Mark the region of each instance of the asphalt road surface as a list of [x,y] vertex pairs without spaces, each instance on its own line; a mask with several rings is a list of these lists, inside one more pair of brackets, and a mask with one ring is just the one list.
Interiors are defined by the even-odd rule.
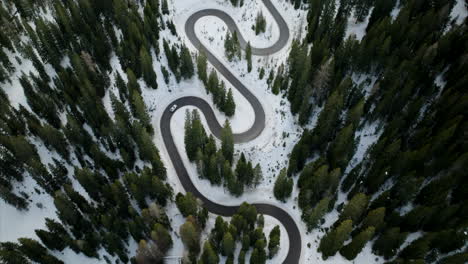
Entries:
[[[203,202],[203,206],[211,213],[223,216],[232,216],[237,210],[239,206],[225,206],[212,201],[200,193],[191,180],[180,156],[173,139],[170,129],[170,123],[173,113],[169,110],[175,103],[180,108],[184,106],[195,106],[204,114],[210,129],[214,136],[220,139],[222,126],[218,122],[214,113],[209,103],[200,98],[192,96],[188,96],[177,99],[173,102],[165,109],[160,122],[162,137],[171,160],[175,168],[177,174],[185,190],[192,193]],[[234,139],[235,143],[241,143],[250,141],[258,137],[265,127],[265,112],[259,100],[200,42],[195,33],[195,24],[197,20],[205,16],[215,16],[223,20],[227,25],[231,32],[236,31],[242,48],[245,49],[247,42],[243,37],[233,19],[226,13],[220,10],[214,9],[206,9],[197,12],[191,15],[186,22],[185,27],[186,35],[195,47],[206,54],[208,60],[217,70],[221,74],[243,95],[252,106],[255,114],[254,124],[247,131],[238,134],[234,134]],[[280,208],[270,204],[258,203],[260,204],[253,204],[257,209],[258,213],[271,216],[275,218],[281,222],[287,231],[289,239],[289,251],[283,263],[288,264],[294,264],[299,263],[302,248],[301,243],[301,234],[294,220],[287,212]],[[280,31],[280,37],[272,46],[265,48],[258,48],[252,47],[252,54],[260,56],[266,56],[274,53],[280,50],[287,44],[289,37],[289,29],[287,24],[271,2],[270,0],[263,0],[263,2],[276,21]]]

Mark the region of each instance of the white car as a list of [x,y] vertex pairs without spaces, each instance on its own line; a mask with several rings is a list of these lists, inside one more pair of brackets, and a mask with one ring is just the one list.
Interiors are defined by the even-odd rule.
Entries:
[[177,109],[177,105],[175,104],[170,108],[170,112],[173,112]]

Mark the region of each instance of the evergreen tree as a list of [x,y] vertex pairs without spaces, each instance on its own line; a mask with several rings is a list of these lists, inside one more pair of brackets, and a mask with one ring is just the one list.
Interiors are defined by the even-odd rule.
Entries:
[[318,227],[320,223],[320,221],[328,210],[331,200],[329,197],[325,197],[309,212],[311,213],[306,213],[304,216],[307,226],[309,231],[313,229]]
[[360,233],[355,237],[353,239],[350,243],[345,246],[340,250],[340,254],[342,255],[349,260],[351,260],[355,259],[357,255],[361,252],[366,243],[371,239],[374,234],[375,230],[375,228],[371,226],[366,229]]
[[345,169],[353,155],[354,143],[354,131],[353,126],[354,125],[350,124],[339,131],[337,135],[335,140],[332,142],[330,147],[328,151],[328,159],[332,167],[339,167],[343,170]]
[[222,244],[222,252],[223,256],[230,256],[234,253],[235,247],[235,242],[232,236],[229,232],[226,232],[223,237],[221,244]]
[[161,71],[163,75],[164,80],[166,84],[169,84],[170,79],[169,78],[169,73],[166,67],[162,66],[161,67]]
[[283,168],[278,176],[274,186],[274,192],[275,198],[283,202],[290,196],[293,188],[293,180],[287,176],[285,167]]
[[257,164],[254,169],[254,170],[253,187],[257,187],[259,185],[263,178],[263,174],[261,169],[260,164]]
[[344,220],[337,228],[330,231],[321,239],[318,251],[322,253],[322,257],[325,261],[329,257],[335,255],[338,250],[340,250],[343,244],[347,239],[352,230],[352,220]]
[[385,224],[385,219],[384,221],[385,215],[385,211],[386,211],[385,207],[380,207],[378,208],[373,210],[369,212],[362,222],[362,224],[361,228],[364,229],[371,227],[374,227],[376,231],[379,231],[383,228]]
[[262,80],[263,80],[263,79],[265,75],[265,70],[263,66],[261,69],[260,67],[259,75],[259,79]]
[[239,0],[230,0],[231,4],[235,7],[237,7],[239,2]]
[[169,232],[164,226],[159,223],[156,223],[153,228],[153,230],[151,233],[151,237],[155,242],[164,254],[165,253],[172,247],[173,242],[171,236]]
[[143,47],[141,47],[140,51],[141,71],[144,79],[148,86],[152,87],[153,89],[157,89],[157,86],[156,75],[153,69],[153,64],[152,59],[150,55],[147,50]]
[[258,34],[263,33],[266,31],[266,21],[265,17],[261,11],[259,12],[258,12],[256,17],[255,24],[255,31],[256,35],[260,35]]
[[373,250],[376,254],[384,256],[386,259],[390,258],[395,255],[396,252],[401,245],[407,237],[408,233],[401,233],[399,227],[395,227],[387,230],[374,242],[373,246]]
[[134,115],[137,118],[141,121],[141,124],[145,127],[146,131],[147,132],[152,135],[155,132],[151,123],[151,119],[147,111],[146,106],[141,95],[137,92],[136,92],[132,94],[131,103],[131,108]]
[[[249,73],[251,72],[252,68],[252,48],[250,42],[250,40],[247,44],[246,49],[246,54],[245,54],[247,62],[247,69]],[[261,77],[260,79],[262,79]]]
[[206,56],[204,52],[200,52],[197,57],[197,70],[199,78],[205,85],[206,87],[207,83],[207,60]]
[[217,94],[217,90],[219,85],[219,82],[217,74],[215,70],[213,68],[209,75],[207,83],[207,85],[205,86],[207,94],[210,93]]
[[40,263],[44,263],[57,264],[61,263],[63,264],[63,262],[48,253],[46,248],[36,241],[32,239],[26,238],[19,238],[18,240],[20,243],[19,250],[25,255],[32,261]]
[[242,194],[243,190],[243,183],[238,180],[234,175],[234,174],[231,169],[231,167],[229,163],[229,161],[225,161],[223,168],[224,173],[224,177],[226,181],[227,187],[230,193],[236,196],[240,196]]
[[196,255],[200,250],[199,240],[200,238],[200,233],[197,226],[196,225],[196,221],[193,219],[189,217],[183,225],[181,225],[180,230],[180,234],[182,241],[184,244],[188,249],[191,254]]
[[276,255],[279,249],[280,245],[280,229],[278,225],[272,229],[272,230],[269,235],[269,242],[268,244],[269,256],[270,260],[274,255]]
[[11,264],[28,264],[30,263],[26,257],[25,254],[20,251],[19,246],[18,244],[11,242],[3,242],[1,243],[0,244],[0,259],[2,263]]
[[189,215],[196,216],[197,214],[198,209],[198,205],[196,199],[191,192],[187,192],[185,196],[183,194],[179,193],[177,194],[176,199],[176,204],[178,208],[181,212],[184,217],[188,217]]
[[187,111],[186,113],[185,126],[185,133],[184,140],[186,148],[187,155],[190,161],[195,160],[198,149],[204,150],[207,139],[206,133],[201,122],[199,114],[197,110],[193,110],[191,114]]
[[432,234],[427,234],[413,241],[406,247],[400,252],[399,257],[406,259],[424,259],[429,251],[430,249],[430,244],[432,240]]
[[243,250],[242,249],[239,253],[238,258],[238,264],[245,264],[245,258],[246,252]]
[[229,89],[227,95],[224,109],[225,114],[229,117],[231,117],[235,114],[235,110],[236,106],[233,96],[232,89]]
[[228,120],[226,120],[222,130],[221,141],[221,149],[225,160],[229,161],[229,163],[232,163],[234,151],[234,141],[232,131],[230,124]]
[[192,77],[194,74],[194,66],[192,60],[192,58],[190,52],[187,47],[184,44],[181,48],[181,52],[180,57],[181,60],[180,65],[180,69],[181,75],[184,79],[188,79]]
[[162,7],[161,5],[162,12],[163,14],[168,15],[169,13],[169,9],[167,0],[162,0]]
[[149,263],[159,263],[161,262],[163,258],[163,254],[162,253],[156,245],[151,241],[148,242],[144,240],[140,240],[136,254],[136,261],[138,264]]
[[241,58],[241,52],[240,45],[237,34],[237,31],[232,32],[232,35],[228,30],[225,37],[225,41],[224,45],[226,56],[230,62],[235,58]]
[[212,244],[208,241],[207,240],[204,244],[203,251],[200,261],[204,264],[218,264],[219,262],[219,258],[214,249],[213,248]]
[[368,199],[366,195],[362,193],[358,193],[350,200],[348,204],[346,204],[343,210],[340,215],[339,220],[339,222],[349,219],[356,223],[359,221],[367,207],[368,201]]

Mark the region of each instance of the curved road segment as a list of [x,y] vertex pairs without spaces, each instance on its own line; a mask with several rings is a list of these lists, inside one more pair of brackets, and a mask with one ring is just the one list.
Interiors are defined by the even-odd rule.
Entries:
[[[231,216],[236,213],[239,206],[225,206],[212,201],[199,192],[191,180],[174,142],[170,129],[170,123],[173,113],[169,110],[172,105],[177,104],[178,108],[185,106],[194,106],[200,109],[204,114],[211,132],[220,139],[222,126],[218,122],[214,113],[209,103],[199,97],[188,96],[177,99],[168,106],[163,113],[160,123],[162,137],[171,160],[182,185],[185,190],[192,193],[203,202],[204,207],[212,213],[224,216]],[[258,137],[265,127],[265,113],[260,102],[200,41],[196,35],[195,30],[195,23],[201,18],[207,16],[215,16],[223,20],[227,25],[231,32],[236,31],[242,48],[245,49],[246,42],[233,19],[225,12],[215,9],[206,9],[197,12],[191,15],[186,22],[185,27],[186,35],[195,47],[206,54],[208,61],[244,96],[253,107],[255,115],[254,123],[250,129],[242,133],[234,134],[234,139],[235,143],[241,143],[250,141]],[[297,226],[293,219],[287,212],[280,208],[269,204],[253,204],[257,209],[258,213],[271,216],[279,220],[285,228],[289,237],[289,251],[283,263],[290,264],[294,264],[299,263],[301,252],[301,235]],[[260,56],[264,56],[272,54],[280,50],[287,44],[289,37],[289,30],[287,24],[271,2],[270,0],[263,0],[263,2],[278,24],[280,31],[280,36],[276,43],[269,47],[265,48],[258,48],[252,47],[252,54]]]

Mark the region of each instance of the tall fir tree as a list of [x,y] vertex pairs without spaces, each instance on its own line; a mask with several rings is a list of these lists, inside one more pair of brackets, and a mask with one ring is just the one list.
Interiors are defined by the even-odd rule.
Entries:
[[206,87],[207,83],[207,58],[204,52],[200,52],[197,56],[197,71],[199,78],[205,85]]
[[234,151],[234,140],[230,123],[228,120],[226,120],[222,130],[221,141],[221,150],[225,159],[231,163],[232,163]]
[[245,54],[247,62],[247,71],[250,73],[252,69],[252,48],[250,42],[250,40],[247,44],[246,49],[246,54]]
[[274,194],[275,198],[283,202],[290,196],[293,188],[293,180],[287,176],[285,167],[280,172],[275,183],[274,188]]

